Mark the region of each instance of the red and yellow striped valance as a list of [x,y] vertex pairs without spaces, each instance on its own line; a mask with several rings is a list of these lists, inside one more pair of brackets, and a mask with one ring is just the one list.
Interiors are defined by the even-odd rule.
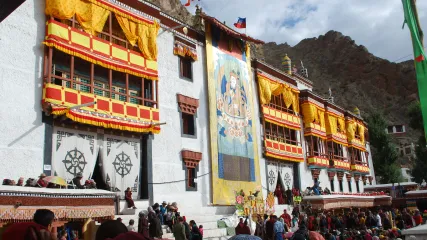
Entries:
[[296,162],[303,162],[304,160],[303,154],[302,147],[284,143],[268,139],[265,139],[265,150],[264,154],[267,156],[278,159]]
[[92,35],[95,35],[103,30],[106,21],[111,12],[115,13],[115,16],[126,37],[133,47],[138,42],[138,46],[144,58],[150,60],[157,60],[157,36],[160,25],[155,21],[149,20],[117,6],[105,0],[46,0],[45,14],[61,20],[69,19],[75,16],[76,19],[82,27],[84,31]]
[[53,47],[68,54],[75,56],[110,69],[123,72],[153,80],[158,80],[157,62],[143,58],[142,54],[122,47],[86,33],[70,27],[66,25],[50,19],[47,23],[46,36],[44,43],[45,45]]
[[280,126],[289,128],[297,131],[301,131],[301,127],[300,118],[292,114],[274,109],[270,107],[264,106],[263,107],[263,112],[264,120],[266,121]]
[[310,168],[311,167],[321,167],[326,168],[324,167],[329,167],[329,159],[323,157],[315,156],[310,156],[307,158],[307,162]]
[[368,174],[370,171],[369,167],[367,166],[362,165],[358,164],[352,164],[351,166],[351,170],[355,172],[359,172],[361,173]]
[[184,57],[189,57],[195,61],[198,61],[197,50],[179,41],[175,41],[173,53],[176,55]]
[[[43,93],[43,103],[50,103],[52,107],[51,114],[58,115],[64,115],[74,121],[86,124],[107,128],[137,132],[148,132],[159,133],[161,127],[152,125],[159,122],[159,110],[157,109],[131,103],[125,102],[88,93],[84,93],[70,88],[66,88],[53,84],[44,84]],[[87,107],[82,107],[78,109],[70,109],[70,107],[96,101],[95,105]]]

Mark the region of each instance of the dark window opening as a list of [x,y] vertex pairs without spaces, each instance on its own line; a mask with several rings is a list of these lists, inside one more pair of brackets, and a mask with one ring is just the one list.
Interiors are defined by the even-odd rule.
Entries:
[[339,180],[339,188],[340,192],[343,192],[343,180]]
[[389,134],[390,133],[393,133],[393,126],[388,126],[387,130]]
[[192,75],[192,60],[188,58],[180,57],[179,58],[179,63],[180,73],[180,77],[191,80],[193,80]]
[[191,114],[181,112],[182,122],[182,132],[184,135],[188,135],[195,136],[195,123],[194,118],[195,116]]
[[334,181],[333,178],[331,181],[330,179],[330,183],[331,191],[334,192],[335,192],[335,188]]
[[321,156],[321,146],[322,142],[321,141],[318,137],[312,136],[306,136],[305,138],[307,143],[308,149],[308,156]]
[[134,104],[157,108],[157,81],[147,80],[143,78],[128,74],[108,69],[103,67],[83,60],[77,57],[71,56],[54,49],[52,51],[52,67],[50,71],[51,76],[49,82],[67,88],[71,88],[82,92],[91,93],[96,95]]
[[348,159],[344,158],[343,151],[343,146],[334,142],[330,141],[328,141],[328,154],[330,158],[330,159],[334,160],[348,161],[346,160]]
[[195,188],[196,186],[196,184],[194,180],[195,180],[196,176],[196,169],[194,168],[187,168],[187,187],[190,188]]
[[270,103],[267,105],[270,107],[276,109],[280,111],[286,112],[292,114],[294,114],[292,103],[289,107],[286,107],[286,105],[283,99],[282,93],[278,95],[272,95],[271,98]]
[[295,130],[277,125],[269,122],[265,122],[265,138],[275,141],[290,144],[297,146],[300,144],[297,140],[297,133]]
[[400,133],[404,132],[403,129],[403,125],[397,125],[395,126],[396,132],[396,133]]
[[412,148],[409,147],[405,148],[405,154],[411,154],[411,149]]
[[356,187],[357,193],[360,193],[360,190],[359,181],[356,181]]
[[350,194],[352,191],[351,181],[348,181],[348,186]]

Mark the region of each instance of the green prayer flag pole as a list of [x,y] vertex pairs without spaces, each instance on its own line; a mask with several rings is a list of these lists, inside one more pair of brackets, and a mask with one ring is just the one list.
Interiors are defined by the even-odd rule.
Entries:
[[412,40],[415,62],[414,60],[418,86],[419,96],[420,101],[423,120],[424,132],[427,140],[427,133],[426,135],[427,127],[427,58],[424,50],[423,43],[423,34],[418,17],[416,5],[416,0],[402,0],[403,5],[405,22],[410,30]]

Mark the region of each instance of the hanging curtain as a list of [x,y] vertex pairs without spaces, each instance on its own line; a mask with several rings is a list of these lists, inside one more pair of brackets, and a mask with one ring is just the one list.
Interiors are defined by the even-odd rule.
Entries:
[[293,184],[293,177],[294,175],[293,170],[293,166],[290,164],[286,164],[280,163],[279,168],[281,179],[282,182],[286,191],[288,188],[292,189],[294,185]]
[[115,14],[117,20],[118,20],[119,24],[124,32],[127,39],[133,46],[138,41],[138,46],[144,58],[148,60],[156,60],[158,52],[157,47],[157,39],[158,31],[160,27],[157,21],[152,24],[141,22],[136,22],[123,16]]
[[343,117],[338,117],[338,119],[337,117],[338,123],[340,130],[341,133],[345,133],[346,132],[345,123],[345,119]]
[[89,132],[59,127],[54,127],[52,146],[52,171],[54,174],[67,180],[73,179],[77,173],[82,173],[84,181],[92,177],[98,154],[98,142],[96,133]]
[[45,14],[62,20],[72,18],[76,11],[76,7],[80,0],[46,0]]
[[358,123],[359,129],[358,127],[359,132],[358,132],[360,136],[361,141],[364,145],[365,139],[365,135],[364,137],[365,132],[365,128],[362,124]]
[[327,118],[328,124],[329,129],[328,129],[331,134],[336,134],[337,132],[337,119],[336,117],[329,114],[327,114]]
[[355,133],[356,127],[354,122],[347,122],[347,134],[348,142],[350,142],[354,139],[355,135]]
[[302,106],[302,110],[304,123],[306,126],[307,127],[312,123],[314,122],[317,117],[317,111],[316,113],[317,108],[312,104],[303,104]]
[[109,15],[110,11],[89,1],[83,0],[46,0],[46,6],[45,10],[45,14],[62,20],[71,18],[76,14],[76,19],[82,27],[84,31],[93,35],[97,32],[101,32]]
[[103,177],[112,187],[119,191],[121,196],[124,196],[124,192],[129,186],[133,193],[133,197],[137,197],[139,192],[140,154],[140,140],[138,139],[115,136],[105,134],[103,140],[101,157]]
[[158,22],[155,21],[153,25],[147,24],[138,24],[138,46],[142,53],[143,57],[147,59],[148,60],[157,60],[157,56],[158,52],[157,47],[157,39],[158,31],[160,27],[158,23]]
[[110,11],[85,0],[80,0],[76,7],[76,18],[80,25],[81,25],[85,32],[95,35],[98,32],[102,31],[107,19],[110,14]]
[[277,95],[281,93],[283,88],[283,85],[279,84],[280,83],[273,82],[264,77],[260,75],[258,75],[258,82],[260,95],[260,99],[262,104],[269,104],[271,100],[271,96],[273,95]]
[[136,43],[138,38],[136,34],[137,34],[137,30],[138,26],[137,23],[125,17],[115,14],[115,16],[125,35],[127,39],[133,47]]
[[325,126],[325,121],[324,117],[325,111],[321,109],[318,108],[317,111],[318,115],[319,125],[324,128]]
[[283,89],[282,94],[284,102],[287,108],[289,108],[292,103],[293,105],[294,100],[293,97],[294,99],[294,94],[292,93],[292,89],[288,86],[284,86]]
[[299,93],[294,91],[293,92],[293,100],[292,104],[293,110],[295,113],[299,113],[300,109],[299,108]]
[[275,162],[267,162],[267,178],[268,188],[270,192],[274,192],[275,191],[278,180],[278,164]]

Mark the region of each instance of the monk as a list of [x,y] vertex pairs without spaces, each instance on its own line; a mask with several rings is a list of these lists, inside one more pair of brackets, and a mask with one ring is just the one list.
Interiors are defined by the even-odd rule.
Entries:
[[276,189],[274,193],[274,194],[278,199],[278,204],[280,205],[285,204],[283,197],[283,194],[282,189],[280,184],[277,184]]
[[125,199],[127,203],[127,207],[130,208],[136,209],[134,202],[132,198],[132,192],[130,188],[131,187],[128,187],[125,192]]

